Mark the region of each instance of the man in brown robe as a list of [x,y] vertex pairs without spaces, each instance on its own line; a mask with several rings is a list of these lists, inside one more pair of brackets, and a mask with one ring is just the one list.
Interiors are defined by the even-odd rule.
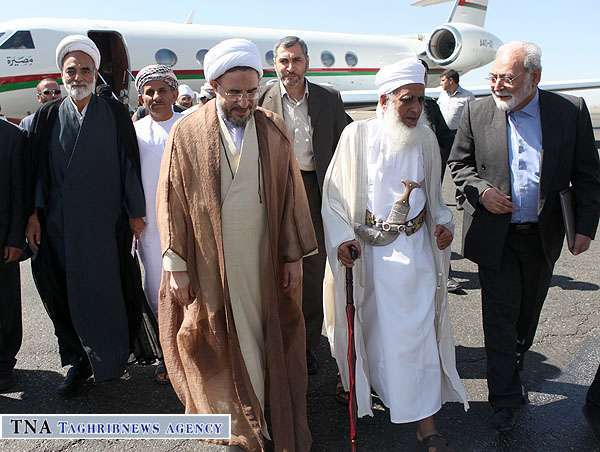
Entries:
[[186,413],[231,413],[231,444],[246,450],[263,450],[271,438],[276,451],[308,451],[312,443],[306,416],[306,394],[307,386],[304,324],[301,306],[302,257],[316,251],[317,245],[302,180],[282,118],[257,106],[259,80],[262,75],[261,61],[256,46],[247,40],[231,39],[216,45],[205,57],[205,76],[217,93],[217,98],[173,125],[163,156],[157,196],[157,214],[162,246],[164,272],[159,297],[159,328],[165,360],[172,384],[185,406]]

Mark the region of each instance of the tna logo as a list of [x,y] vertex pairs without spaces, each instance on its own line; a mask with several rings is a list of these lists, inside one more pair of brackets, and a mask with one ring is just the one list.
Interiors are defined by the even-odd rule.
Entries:
[[10,419],[10,422],[13,428],[13,435],[25,435],[52,434],[47,420],[45,418],[43,421],[35,419]]

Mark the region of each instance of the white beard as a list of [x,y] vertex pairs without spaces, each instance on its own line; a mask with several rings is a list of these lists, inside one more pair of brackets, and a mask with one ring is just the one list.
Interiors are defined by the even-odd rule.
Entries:
[[[511,94],[504,89],[499,91],[492,90],[492,96],[498,109],[504,112],[513,111],[515,107],[519,105],[525,99],[531,94],[531,89],[530,85],[531,81],[531,78],[529,74],[527,74],[524,83],[519,90]],[[510,99],[507,101],[501,100],[498,95],[504,96],[509,95]]]
[[382,148],[392,152],[402,152],[407,149],[409,149],[422,142],[424,138],[424,133],[427,133],[426,119],[423,112],[416,126],[412,128],[408,127],[401,121],[398,113],[395,108],[388,108],[384,111],[379,105],[377,108],[377,116],[382,124],[381,129],[382,137]]
[[95,88],[95,81],[90,84],[82,86],[74,86],[69,83],[65,83],[65,87],[69,96],[75,101],[79,101],[87,97],[94,92]]

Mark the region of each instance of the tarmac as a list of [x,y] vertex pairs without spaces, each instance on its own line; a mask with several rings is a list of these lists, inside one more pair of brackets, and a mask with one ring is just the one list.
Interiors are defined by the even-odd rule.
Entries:
[[[476,266],[460,256],[461,213],[454,210],[457,229],[453,246],[452,263],[457,279],[463,283],[462,293],[449,295],[450,314],[454,330],[458,371],[465,384],[470,404],[468,413],[458,403],[446,404],[436,416],[438,427],[456,451],[537,451],[541,452],[600,451],[600,445],[587,425],[581,411],[587,389],[600,362],[600,244],[594,240],[589,251],[574,258],[565,247],[557,264],[534,344],[526,359],[523,380],[529,392],[530,403],[524,407],[519,424],[512,434],[499,436],[489,425],[491,410],[487,402],[480,294]],[[19,382],[15,392],[0,395],[0,413],[183,413],[183,408],[170,386],[158,386],[152,379],[154,366],[130,366],[127,377],[116,382],[89,387],[81,396],[68,400],[57,397],[55,390],[65,374],[59,363],[56,339],[50,322],[32,282],[30,264],[21,264],[22,278],[24,337],[16,372]],[[309,378],[308,413],[313,439],[313,451],[349,451],[347,409],[335,401],[336,365],[329,353],[327,341],[323,336],[318,353],[320,368],[318,374]],[[0,440],[0,451],[162,451],[217,451],[225,448],[192,440]],[[376,403],[373,417],[358,420],[358,451],[416,451],[415,424],[391,425],[386,408]],[[454,188],[447,175],[443,185],[444,197],[449,201],[453,199]],[[594,124],[600,123],[600,111],[594,113]]]

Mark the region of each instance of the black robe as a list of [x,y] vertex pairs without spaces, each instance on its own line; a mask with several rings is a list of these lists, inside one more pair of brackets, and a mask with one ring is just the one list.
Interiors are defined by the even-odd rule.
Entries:
[[151,359],[155,354],[149,344],[146,328],[142,327],[146,304],[141,283],[139,267],[130,253],[132,238],[127,219],[145,216],[145,203],[140,176],[139,155],[134,129],[124,105],[92,95],[81,129],[68,99],[45,105],[36,113],[33,124],[29,161],[32,176],[28,181],[28,205],[31,213],[36,207],[42,227],[42,237],[39,251],[32,263],[34,280],[46,309],[54,324],[63,365],[76,364],[85,352],[93,368],[96,381],[118,378],[126,365],[130,352],[134,350],[140,358]]

